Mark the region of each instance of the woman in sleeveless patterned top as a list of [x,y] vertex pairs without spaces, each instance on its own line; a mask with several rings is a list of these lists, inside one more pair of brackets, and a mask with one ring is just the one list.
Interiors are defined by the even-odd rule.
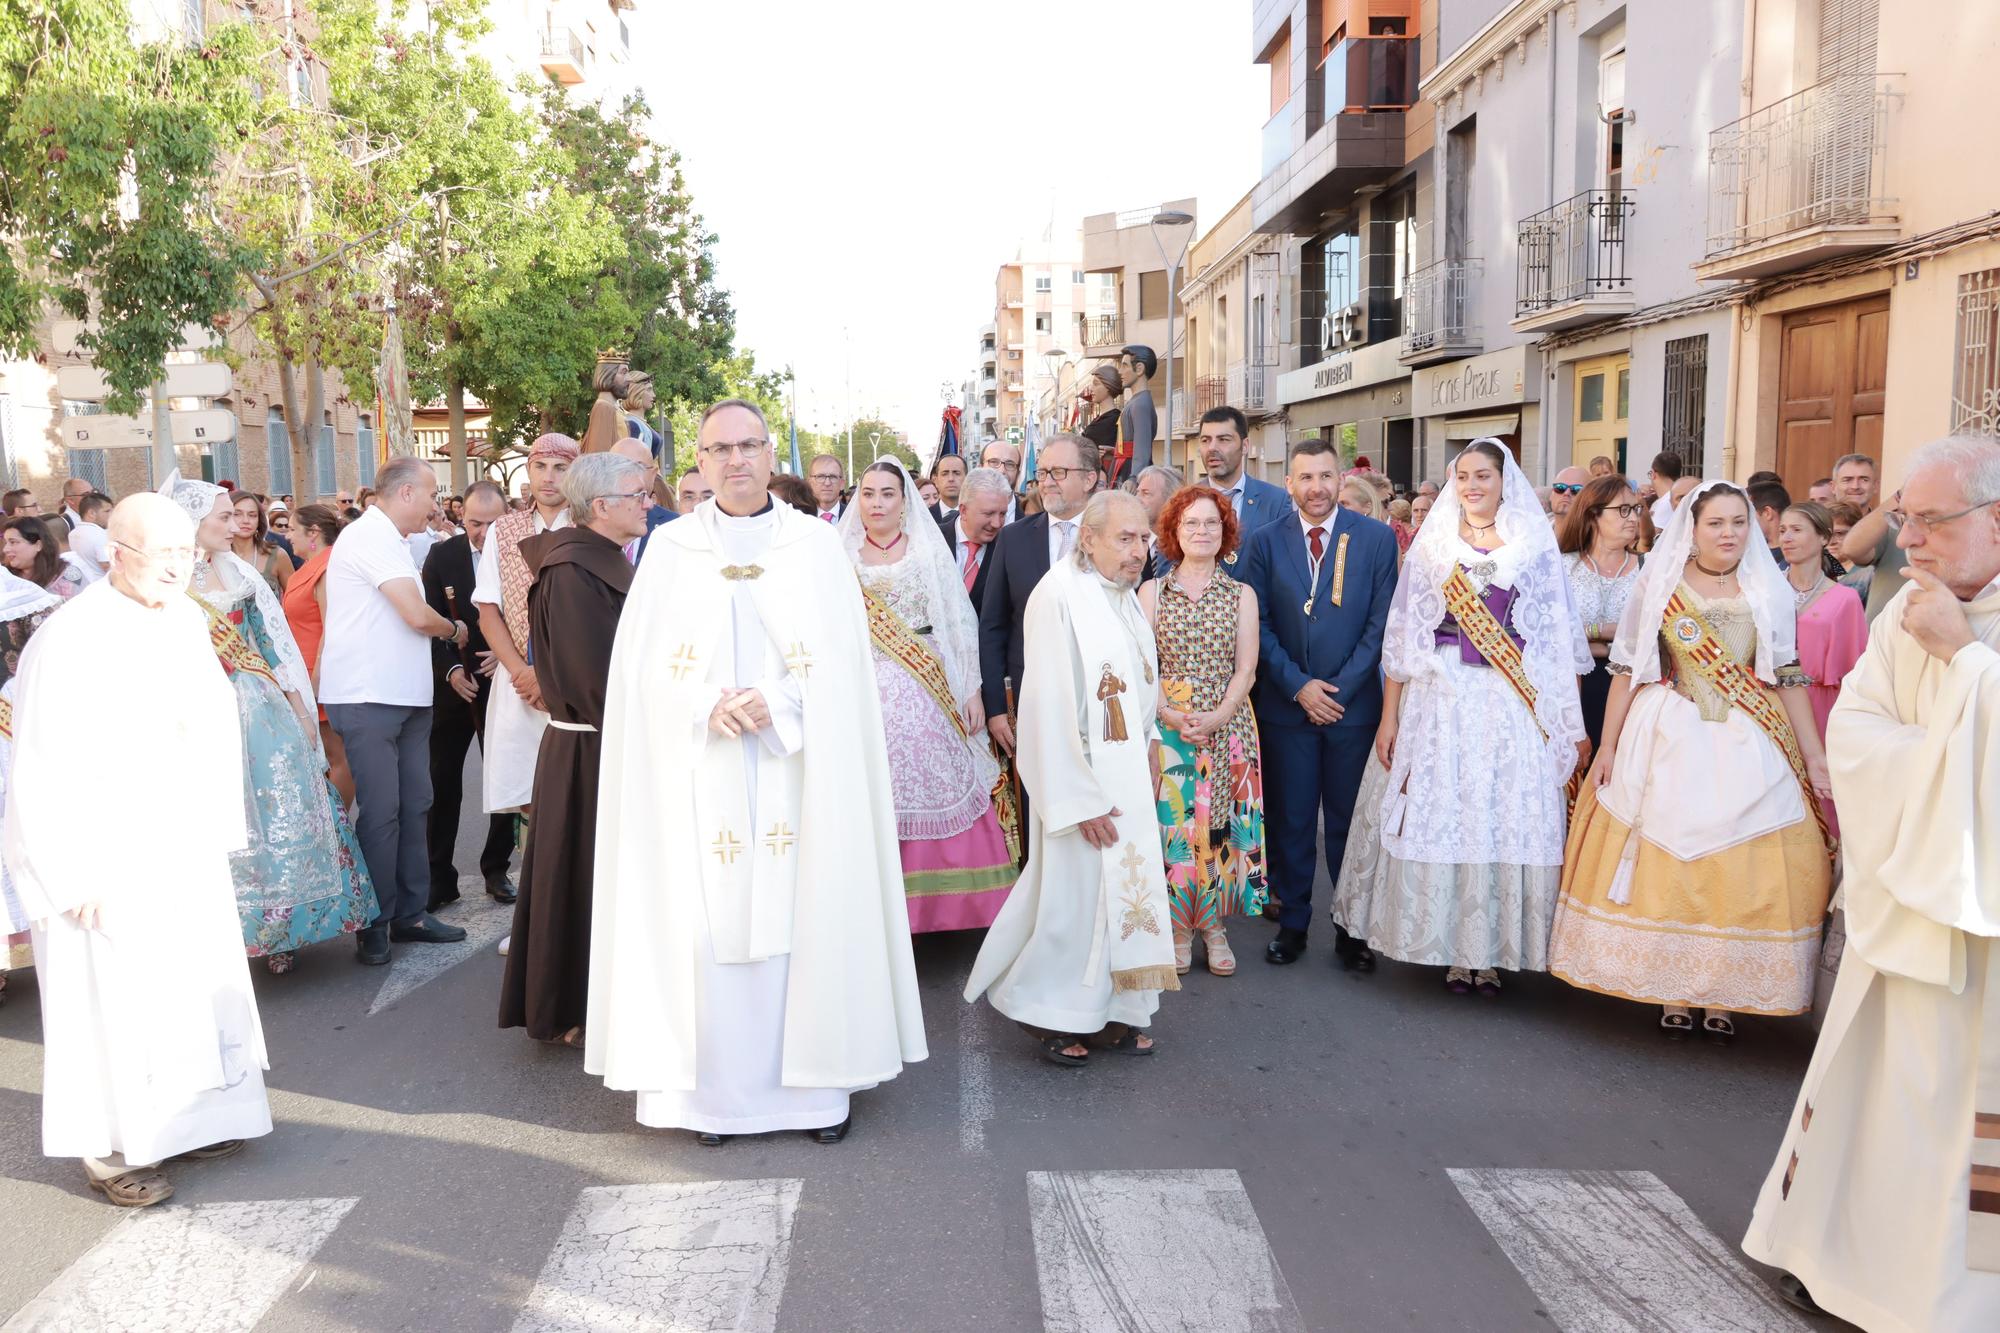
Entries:
[[1810,1009],[1832,870],[1817,803],[1830,784],[1795,643],[1793,598],[1781,571],[1767,559],[1742,491],[1712,480],[1683,503],[1633,591],[1612,652],[1611,670],[1622,678],[1611,690],[1599,751],[1577,800],[1549,954],[1551,971],[1575,986],[1663,1007],[1660,1028],[1669,1039],[1685,1038],[1695,1027],[1691,1007],[1704,1007],[1703,1032],[1723,1044],[1734,1036],[1732,1013],[1799,1014]]
[[1263,799],[1258,737],[1248,695],[1256,674],[1259,622],[1255,592],[1225,575],[1217,560],[1235,549],[1239,532],[1232,508],[1204,488],[1181,489],[1164,505],[1156,524],[1160,553],[1175,564],[1169,576],[1144,583],[1138,594],[1154,629],[1160,654],[1162,771],[1158,799],[1178,972],[1191,970],[1193,937],[1201,934],[1210,972],[1229,976],[1236,968],[1223,925],[1226,915],[1261,913],[1266,893]]

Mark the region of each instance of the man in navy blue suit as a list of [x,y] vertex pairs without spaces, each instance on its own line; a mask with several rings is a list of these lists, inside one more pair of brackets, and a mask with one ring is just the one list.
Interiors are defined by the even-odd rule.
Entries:
[[[1284,521],[1268,523],[1246,542],[1236,576],[1257,593],[1261,625],[1259,672],[1252,696],[1263,749],[1270,882],[1279,906],[1277,935],[1267,948],[1266,961],[1289,965],[1304,953],[1316,867],[1315,845],[1323,816],[1326,866],[1337,877],[1358,792],[1382,710],[1380,655],[1398,568],[1397,544],[1389,526],[1337,506],[1340,462],[1332,444],[1314,437],[1292,446],[1287,483],[1294,509]],[[1345,968],[1372,971],[1376,960],[1365,944],[1336,927],[1336,954]]]
[[[1233,406],[1220,406],[1206,411],[1200,422],[1198,447],[1205,474],[1202,483],[1229,497],[1239,525],[1239,551],[1256,531],[1292,513],[1293,505],[1285,489],[1249,475],[1243,466],[1248,425],[1245,415]],[[1233,552],[1229,562],[1233,564],[1239,557]]]

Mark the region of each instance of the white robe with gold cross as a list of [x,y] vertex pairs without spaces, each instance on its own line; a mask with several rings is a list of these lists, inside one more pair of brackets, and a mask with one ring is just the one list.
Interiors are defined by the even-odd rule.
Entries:
[[[883,1082],[926,1053],[902,888],[886,753],[862,604],[834,532],[782,505],[736,519],[707,502],[686,521],[660,529],[635,579],[614,649],[604,731],[585,1067],[616,1089],[637,1091],[641,1123],[729,1134],[834,1126],[847,1116],[849,1091]],[[732,741],[711,733],[707,719],[724,688],[757,688],[772,713],[769,727]]]
[[1763,1188],[1743,1248],[1752,1258],[1796,1274],[1823,1308],[1874,1333],[1987,1333],[2000,1328],[2000,1274],[1968,1264],[1968,1221],[1989,1226],[1993,1215],[1967,1212],[1973,1160],[2000,1166],[2000,1141],[1972,1139],[1981,1052],[1994,1046],[1995,938],[2000,928],[2000,581],[1966,607],[1977,641],[1941,663],[1900,628],[1907,590],[1885,608],[1828,721],[1827,749],[1843,836],[1846,948],[1824,1026],[1776,1161]]

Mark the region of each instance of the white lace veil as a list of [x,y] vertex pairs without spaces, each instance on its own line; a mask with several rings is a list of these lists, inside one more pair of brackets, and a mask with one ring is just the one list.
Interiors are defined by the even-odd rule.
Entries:
[[1502,545],[1490,554],[1479,553],[1457,535],[1462,515],[1454,464],[1449,479],[1406,553],[1385,629],[1383,664],[1387,674],[1401,681],[1432,680],[1449,688],[1449,680],[1438,664],[1434,634],[1446,615],[1442,586],[1459,564],[1483,574],[1486,584],[1515,590],[1509,620],[1522,639],[1525,672],[1537,695],[1535,713],[1547,740],[1550,763],[1563,781],[1575,766],[1575,745],[1585,734],[1575,677],[1591,670],[1591,658],[1581,622],[1574,612],[1552,525],[1525,474],[1500,442],[1488,437],[1471,442],[1496,445],[1503,456],[1503,492],[1495,523]]
[[[907,540],[903,560],[913,563],[912,570],[924,589],[932,619],[930,641],[942,660],[953,695],[961,704],[981,688],[976,620],[961,577],[942,532],[907,471],[895,459],[883,459],[883,466],[893,468],[902,481],[905,503],[900,527]],[[849,502],[837,528],[851,562],[859,569],[864,531],[858,498]]]
[[[1610,662],[1630,669],[1634,686],[1661,679],[1660,637],[1667,603],[1680,584],[1692,553],[1697,501],[1708,492],[1723,487],[1748,502],[1741,490],[1725,480],[1713,479],[1704,482],[1675,507],[1673,518],[1644,563],[1622,617],[1611,649]],[[1792,592],[1782,567],[1770,559],[1752,518],[1750,539],[1737,567],[1738,584],[1753,614],[1758,642],[1754,666],[1757,676],[1768,684],[1776,683],[1776,669],[1797,662],[1796,621]]]

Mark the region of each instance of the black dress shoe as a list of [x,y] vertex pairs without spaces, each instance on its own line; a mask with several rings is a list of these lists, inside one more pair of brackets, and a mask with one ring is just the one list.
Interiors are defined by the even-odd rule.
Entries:
[[465,928],[448,925],[427,914],[423,914],[411,921],[394,923],[389,928],[389,939],[396,942],[419,943],[453,943],[463,941],[468,936]]
[[1281,927],[1276,936],[1267,946],[1265,957],[1267,962],[1282,965],[1296,962],[1305,952],[1307,931]]
[[836,1144],[844,1140],[851,1128],[852,1118],[851,1114],[836,1126],[826,1127],[806,1131],[807,1135],[816,1143],[825,1144]]
[[1797,1308],[1811,1315],[1825,1316],[1829,1313],[1818,1305],[1812,1298],[1809,1291],[1801,1281],[1793,1274],[1787,1272],[1781,1274],[1778,1285],[1779,1292],[1784,1299]]
[[1377,968],[1377,955],[1363,942],[1349,939],[1336,944],[1336,957],[1342,969],[1366,974],[1375,972]]
[[699,1132],[696,1137],[699,1144],[705,1147],[718,1147],[725,1143],[730,1136],[706,1132]]
[[388,928],[379,925],[365,928],[357,933],[357,960],[361,965],[375,966],[388,964],[391,960],[391,954]]
[[503,874],[496,878],[487,880],[486,891],[489,897],[502,904],[511,904],[517,901],[518,895],[516,887],[509,877]]

